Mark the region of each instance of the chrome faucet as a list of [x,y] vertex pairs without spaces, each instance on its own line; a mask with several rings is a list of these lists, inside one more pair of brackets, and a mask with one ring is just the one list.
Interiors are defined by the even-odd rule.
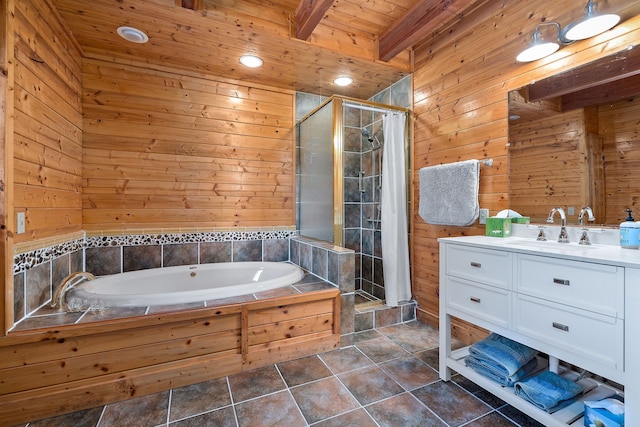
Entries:
[[[589,207],[583,207],[580,212],[578,218],[580,226],[583,226],[583,222],[584,214],[587,213],[588,217],[588,221],[592,222],[595,221],[595,217],[594,217],[592,209]],[[588,230],[585,226],[582,230],[582,233],[578,243],[581,245],[592,245],[588,236]]]
[[[58,288],[55,293],[51,303],[52,308],[60,307],[66,310],[67,309],[66,305],[65,296],[68,291],[74,287],[84,279],[89,280],[94,280],[95,276],[88,272],[73,272],[63,280]],[[79,278],[79,280],[72,282],[75,278]]]
[[589,207],[583,207],[580,211],[578,216],[579,224],[581,227],[583,224],[583,220],[585,212],[588,216],[588,221],[591,222],[595,221],[595,217],[591,208]]
[[561,221],[561,228],[560,233],[558,239],[558,243],[569,243],[568,234],[566,228],[566,216],[564,210],[560,207],[552,208],[547,219],[547,223],[554,223],[554,215],[557,211],[559,213]]

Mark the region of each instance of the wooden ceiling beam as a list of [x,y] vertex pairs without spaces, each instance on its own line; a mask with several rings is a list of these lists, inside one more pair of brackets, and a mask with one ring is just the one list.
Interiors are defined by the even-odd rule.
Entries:
[[383,61],[388,61],[404,50],[413,45],[451,20],[454,16],[473,4],[477,0],[419,0],[401,17],[388,27],[379,37],[378,50],[378,58]]
[[582,108],[587,106],[608,103],[612,103],[627,98],[633,98],[640,95],[640,74],[611,82],[605,85],[597,86],[587,89],[570,93],[562,96],[562,107],[563,111],[569,111],[573,109]]
[[202,11],[204,8],[204,0],[175,0],[175,5],[177,6],[196,11]]
[[552,76],[529,85],[529,98],[530,102],[584,90],[640,74],[640,48],[636,47],[632,49],[627,49],[599,59],[565,72]]
[[334,0],[300,0],[300,2],[296,8],[295,13],[295,38],[302,40],[307,40],[315,28],[317,26],[333,3]]

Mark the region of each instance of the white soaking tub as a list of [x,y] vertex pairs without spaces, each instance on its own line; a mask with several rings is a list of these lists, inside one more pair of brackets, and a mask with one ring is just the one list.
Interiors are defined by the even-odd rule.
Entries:
[[304,274],[302,269],[293,264],[277,262],[227,262],[221,263],[179,266],[135,271],[99,277],[93,280],[83,282],[68,291],[67,300],[78,298],[89,301],[102,301],[106,307],[122,307],[179,304],[226,298],[270,290],[290,285],[300,280]]

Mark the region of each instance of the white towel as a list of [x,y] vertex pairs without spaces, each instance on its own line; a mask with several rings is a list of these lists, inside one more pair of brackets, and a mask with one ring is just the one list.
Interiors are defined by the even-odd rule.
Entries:
[[469,160],[459,162],[422,168],[419,172],[420,186],[419,214],[426,223],[441,225],[468,226],[475,222],[479,215],[479,208],[478,197],[480,164],[478,160]]

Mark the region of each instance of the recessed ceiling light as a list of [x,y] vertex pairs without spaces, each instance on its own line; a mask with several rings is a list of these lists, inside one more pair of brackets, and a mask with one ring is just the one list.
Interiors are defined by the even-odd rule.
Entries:
[[255,68],[259,67],[263,65],[263,60],[260,58],[254,55],[244,55],[240,57],[240,62],[244,65],[251,68]]
[[333,81],[333,83],[339,86],[347,86],[353,83],[353,79],[349,77],[345,76],[339,76],[341,77],[336,77]]
[[122,26],[117,29],[117,33],[124,39],[134,43],[146,43],[149,39],[147,35],[142,31],[138,29],[131,27],[126,26]]

